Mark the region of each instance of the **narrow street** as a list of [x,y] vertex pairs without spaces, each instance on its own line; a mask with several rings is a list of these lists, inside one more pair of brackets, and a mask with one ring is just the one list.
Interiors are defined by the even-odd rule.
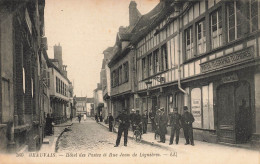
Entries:
[[62,136],[59,141],[59,146],[58,153],[69,152],[83,152],[85,151],[98,153],[96,152],[108,152],[116,150],[132,152],[136,152],[137,148],[139,151],[146,152],[154,152],[165,151],[166,154],[168,150],[166,150],[156,147],[154,147],[150,145],[139,143],[131,139],[128,139],[128,146],[126,147],[123,146],[124,142],[123,138],[123,134],[121,140],[119,147],[116,148],[114,147],[117,136],[117,134],[115,133],[109,132],[108,129],[95,122],[95,121],[89,118],[88,117],[86,121],[82,120],[81,119],[81,123],[76,122],[77,120],[74,122],[71,128],[72,131],[65,132]]
[[[156,163],[156,162],[168,161],[172,161],[180,163],[222,163],[226,161],[229,163],[257,163],[259,159],[259,152],[245,149],[231,147],[215,144],[200,144],[199,142],[193,147],[189,145],[184,145],[183,143],[179,143],[179,145],[173,145],[169,147],[168,143],[165,143],[165,148],[158,147],[158,146],[141,143],[138,143],[131,139],[128,139],[128,146],[126,147],[123,146],[123,138],[121,138],[121,142],[119,147],[115,148],[114,146],[117,135],[114,133],[108,132],[108,129],[97,123],[93,120],[88,117],[86,121],[82,120],[81,123],[74,121],[70,131],[65,132],[62,136],[59,141],[59,145],[58,154],[61,154],[72,157],[77,157],[81,153],[85,154],[88,159],[102,160],[106,159],[113,160],[136,160],[140,161],[143,160]],[[135,152],[136,156],[132,157]],[[107,156],[103,156],[104,153]],[[120,158],[113,158],[118,157]]]

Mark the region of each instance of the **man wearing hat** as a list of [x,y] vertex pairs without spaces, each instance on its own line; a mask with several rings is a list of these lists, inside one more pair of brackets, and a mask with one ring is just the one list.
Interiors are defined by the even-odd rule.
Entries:
[[136,110],[136,114],[134,116],[133,121],[133,125],[136,125],[134,126],[133,127],[133,131],[135,131],[137,126],[139,126],[140,130],[142,128],[141,124],[142,126],[142,118],[139,112],[139,110]]
[[194,146],[193,134],[193,130],[192,123],[194,122],[194,118],[192,114],[188,111],[188,107],[186,106],[184,106],[184,114],[182,116],[182,122],[184,134],[185,140],[186,138],[186,142],[185,145],[187,145],[191,143],[192,146]]
[[179,133],[181,126],[181,116],[178,112],[178,108],[176,107],[175,106],[173,113],[170,117],[170,122],[171,130],[170,141],[169,145],[172,145],[173,143],[174,138],[174,134],[176,134],[176,138],[175,140],[177,145],[179,141]]
[[167,128],[168,118],[165,112],[164,108],[159,109],[161,110],[161,114],[159,118],[159,122],[160,136],[160,142],[165,143],[165,136],[167,132]]
[[118,134],[117,136],[116,145],[113,147],[117,147],[119,146],[122,134],[124,131],[124,146],[128,146],[127,145],[128,129],[130,125],[129,114],[128,116],[127,111],[125,108],[122,113],[118,115],[118,117],[116,119],[117,122],[119,122]]

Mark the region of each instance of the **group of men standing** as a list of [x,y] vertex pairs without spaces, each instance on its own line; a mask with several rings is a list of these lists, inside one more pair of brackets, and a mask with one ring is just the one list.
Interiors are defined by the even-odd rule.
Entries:
[[[174,138],[174,134],[176,136],[175,141],[177,145],[179,141],[179,137],[180,129],[183,128],[184,134],[186,141],[185,145],[192,144],[190,145],[194,146],[193,133],[192,123],[194,122],[194,118],[192,114],[188,111],[188,107],[184,106],[183,110],[184,110],[183,116],[178,113],[178,107],[174,108],[174,109],[173,113],[169,114],[170,125],[171,129],[170,142],[168,143],[172,146]],[[124,109],[117,117],[115,120],[119,122],[118,133],[118,134],[115,147],[119,146],[122,134],[124,131],[124,146],[127,146],[127,142],[128,130],[130,126],[131,123],[132,127],[132,129],[134,132],[137,126],[141,129],[142,133],[146,133],[147,131],[148,116],[147,111],[144,114],[140,115],[139,111],[135,111],[133,108],[129,116],[127,113],[127,109]],[[152,128],[155,133],[155,137],[158,133],[160,137],[160,142],[165,143],[166,138],[165,137],[165,136],[167,132],[168,121],[168,117],[166,113],[164,108],[161,108],[156,111],[156,114],[155,114],[151,112],[148,114],[152,124]],[[114,119],[113,118],[110,113],[109,120],[109,130],[112,131],[112,128]]]
[[[176,136],[175,140],[177,145],[179,141],[179,139],[180,129],[183,128],[184,134],[186,141],[185,145],[192,144],[190,145],[194,146],[193,133],[192,123],[194,122],[194,118],[192,114],[188,111],[188,107],[184,106],[183,110],[184,110],[183,116],[178,113],[178,109],[179,108],[175,107],[173,112],[169,115],[171,131],[169,144],[172,145],[174,139],[174,135]],[[151,112],[149,114],[152,124],[152,128],[155,133],[155,140],[158,133],[160,136],[160,142],[165,143],[165,136],[167,132],[168,121],[168,117],[164,109],[165,108],[157,109],[156,114],[155,114]]]

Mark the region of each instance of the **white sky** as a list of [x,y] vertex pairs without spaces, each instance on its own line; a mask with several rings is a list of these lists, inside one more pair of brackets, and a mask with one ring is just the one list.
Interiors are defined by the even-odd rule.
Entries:
[[[103,56],[103,51],[108,47],[114,45],[117,31],[120,26],[129,26],[129,11],[128,7],[131,0],[46,0],[45,13],[45,35],[48,40],[48,54],[49,58],[53,58],[53,46],[59,43],[61,44],[63,53],[63,64],[67,65],[68,77],[72,83],[74,80],[74,94],[81,96],[93,97],[93,91],[97,86],[100,81],[100,73]],[[158,0],[136,0],[137,6],[141,14],[145,14],[158,4]]]

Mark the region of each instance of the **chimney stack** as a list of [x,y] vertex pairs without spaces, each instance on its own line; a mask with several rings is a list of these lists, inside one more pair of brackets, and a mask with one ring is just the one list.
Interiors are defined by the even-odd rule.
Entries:
[[62,46],[61,48],[60,43],[57,47],[55,44],[54,49],[54,59],[57,59],[58,61],[58,63],[59,67],[58,67],[61,71],[62,69],[63,64],[62,57]]
[[135,1],[131,1],[129,5],[129,26],[134,26],[137,22],[141,16],[141,13],[138,11],[136,2]]

